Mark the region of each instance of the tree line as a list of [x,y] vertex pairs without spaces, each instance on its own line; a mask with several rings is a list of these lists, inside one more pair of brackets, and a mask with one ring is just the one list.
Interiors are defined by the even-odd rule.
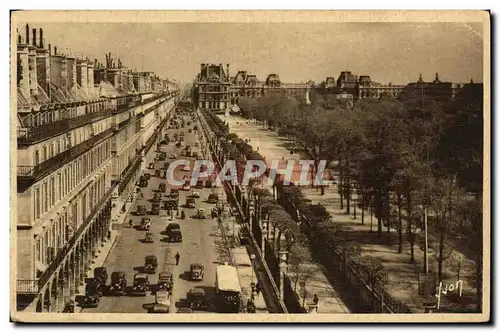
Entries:
[[[415,262],[414,249],[419,243],[416,233],[424,228],[424,215],[427,215],[430,246],[436,250],[437,278],[442,279],[444,262],[452,257],[450,241],[457,240],[472,253],[476,271],[471,277],[478,292],[478,307],[481,301],[481,285],[483,237],[482,211],[483,177],[483,96],[481,85],[467,83],[451,101],[424,95],[418,90],[407,90],[398,101],[385,96],[376,100],[359,100],[350,108],[332,98],[312,92],[310,106],[284,94],[269,94],[257,100],[251,110],[242,110],[245,117],[256,119],[265,127],[276,131],[290,140],[290,150],[302,152],[315,161],[325,160],[335,169],[337,176],[336,180],[341,206],[348,214],[361,208],[361,223],[365,222],[364,211],[369,211],[376,217],[378,237],[383,237],[383,227],[397,229],[398,253],[403,253],[405,241],[409,241],[410,261]],[[295,202],[305,199],[300,195],[295,194]],[[321,187],[322,195],[326,188]],[[315,211],[316,219],[320,212]]]

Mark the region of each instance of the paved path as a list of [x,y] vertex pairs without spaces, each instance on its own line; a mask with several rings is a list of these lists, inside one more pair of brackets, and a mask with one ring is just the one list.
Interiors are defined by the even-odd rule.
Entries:
[[[288,150],[282,146],[287,141],[279,136],[275,133],[256,126],[254,123],[240,117],[226,117],[219,115],[221,119],[229,123],[230,132],[234,132],[242,139],[250,139],[249,143],[256,151],[259,147],[259,153],[267,160],[279,160],[283,158],[286,160],[297,160],[301,157],[297,154],[290,154]],[[317,294],[320,300],[318,308],[318,313],[348,313],[349,310],[344,302],[340,297],[338,291],[329,283],[327,278],[321,267],[316,264],[311,264],[313,269],[315,269],[314,273],[306,284],[306,293],[305,304],[312,302],[314,294]]]
[[[372,255],[380,258],[389,274],[389,287],[386,288],[389,294],[396,300],[402,301],[417,312],[422,312],[425,299],[418,295],[418,273],[422,272],[423,252],[416,243],[415,247],[415,259],[417,263],[409,264],[409,243],[405,243],[402,255],[397,252],[397,233],[391,228],[391,244],[387,244],[387,235],[385,227],[381,240],[376,236],[377,222],[373,217],[373,223],[370,227],[370,215],[365,210],[365,222],[361,225],[361,212],[358,208],[356,220],[352,216],[352,210],[350,215],[346,214],[345,210],[340,209],[340,197],[335,184],[325,190],[325,195],[321,195],[319,190],[308,187],[301,188],[305,196],[315,204],[322,203],[332,216],[332,222],[342,226],[341,233],[349,242],[359,243],[363,250],[363,255]],[[259,152],[267,159],[279,158],[283,157],[297,160],[299,158],[297,154],[291,155],[287,149],[282,146],[288,141],[276,133],[255,125],[255,123],[244,118],[231,116],[227,118],[220,116],[224,120],[229,122],[230,131],[236,133],[241,139],[250,139],[249,143],[255,149],[259,146]],[[474,292],[468,282],[464,280],[463,305],[470,307],[471,300],[474,296]],[[455,273],[445,265],[449,277],[445,279],[445,283],[456,283]],[[430,249],[429,256],[429,262],[433,270],[437,270],[434,250]],[[441,301],[441,308],[458,306],[456,304],[442,296]],[[462,254],[463,264],[471,265]],[[369,231],[372,226],[373,231]]]

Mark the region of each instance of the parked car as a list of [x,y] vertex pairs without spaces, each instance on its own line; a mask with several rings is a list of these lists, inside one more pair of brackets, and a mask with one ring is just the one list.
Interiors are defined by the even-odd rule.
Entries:
[[146,294],[149,289],[150,285],[148,275],[144,273],[137,273],[134,277],[133,285],[131,291],[131,295],[139,295],[146,296]]
[[136,212],[136,214],[140,216],[148,214],[147,213],[147,211],[146,206],[141,204],[142,205],[137,205]]
[[146,232],[145,234],[144,243],[154,243],[154,233],[152,232]]
[[145,257],[144,270],[145,273],[151,274],[155,273],[158,266],[158,264],[157,257],[154,255],[149,255]]
[[201,288],[193,288],[188,292],[187,297],[187,302],[189,306],[192,310],[207,310],[208,308],[208,302],[206,298],[206,294],[204,290]]
[[191,280],[199,280],[199,281],[203,280],[204,274],[204,267],[202,264],[196,263],[194,263],[190,265],[190,270]]
[[204,209],[203,208],[199,208],[197,212],[196,217],[198,219],[206,219],[207,217],[207,216]]
[[211,193],[210,195],[209,193],[208,199],[208,203],[213,204],[217,204],[219,200],[219,198],[217,194],[213,193]]
[[168,306],[169,305],[156,303],[152,305],[148,312],[148,313],[157,314],[166,314],[170,312],[170,307]]
[[204,181],[200,180],[198,180],[195,187],[197,189],[203,189],[204,187]]
[[105,285],[107,282],[108,276],[106,267],[95,267],[93,273],[93,278],[96,284],[99,285]]
[[195,204],[196,202],[194,198],[192,197],[188,197],[186,200],[186,205],[184,205],[188,208],[195,208]]
[[152,203],[151,214],[154,215],[159,215],[160,211],[160,206],[159,202],[155,203]]
[[162,290],[167,291],[171,293],[172,291],[174,282],[172,273],[169,271],[159,272],[157,286],[157,290]]
[[180,229],[172,229],[167,236],[168,242],[182,242],[182,234]]
[[124,295],[126,291],[127,283],[127,278],[126,280],[125,272],[121,271],[116,271],[111,273],[111,282],[109,287],[109,291],[111,294],[115,294]]
[[[164,183],[160,183],[158,188],[158,192],[163,193],[167,192],[166,191],[166,184]],[[161,198],[161,195],[160,196]]]
[[161,201],[162,197],[162,194],[160,193],[155,193],[153,197],[153,201],[156,202],[157,202]]
[[151,226],[151,219],[148,217],[142,217],[141,220],[140,229],[142,230],[146,230],[146,231],[150,230]]
[[195,191],[195,193],[194,191],[191,195],[192,198],[200,198],[200,193]]
[[187,191],[189,191],[191,188],[190,182],[185,182],[183,186],[182,185],[182,190]]
[[166,291],[157,291],[155,295],[155,303],[158,304],[163,304],[168,306],[170,303],[170,293]]
[[173,198],[178,198],[179,196],[179,189],[175,189],[173,187],[170,191],[170,192],[169,196]]

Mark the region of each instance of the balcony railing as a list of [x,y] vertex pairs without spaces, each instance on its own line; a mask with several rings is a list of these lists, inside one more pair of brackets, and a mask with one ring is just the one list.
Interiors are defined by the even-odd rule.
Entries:
[[142,161],[142,152],[143,148],[142,148],[138,150],[136,155],[127,168],[122,174],[121,179],[118,186],[118,195],[122,195],[121,194],[127,185],[135,171],[138,167]]
[[23,280],[17,280],[16,283],[16,290],[17,294],[37,294],[38,292],[38,281],[37,279],[31,280],[27,279],[29,280],[21,279]]
[[36,181],[67,163],[80,156],[102,140],[112,135],[112,129],[109,129],[97,135],[96,135],[85,141],[53,157],[35,166],[21,165],[17,166],[17,172],[18,180],[23,180],[31,182],[31,183]]
[[49,265],[45,271],[43,272],[38,280],[27,280],[19,279],[16,281],[18,294],[36,294],[41,291],[43,287],[48,281],[58,268],[74,246],[79,238],[84,232],[100,210],[101,210],[113,193],[115,187],[111,187],[91,211],[89,215],[85,219],[80,227],[74,235],[57,254],[54,260]]
[[39,141],[64,133],[68,131],[85,125],[97,120],[112,115],[109,110],[106,109],[72,118],[68,118],[34,127],[18,128],[17,133],[18,144],[21,145],[32,144],[35,142]]

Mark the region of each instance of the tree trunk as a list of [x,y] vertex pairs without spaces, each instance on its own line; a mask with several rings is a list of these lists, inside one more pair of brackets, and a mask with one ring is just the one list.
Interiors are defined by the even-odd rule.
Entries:
[[357,196],[356,194],[356,199],[353,199],[353,219],[356,219],[357,217],[356,213],[357,211]]
[[397,198],[398,218],[398,224],[399,226],[398,231],[399,243],[398,248],[398,252],[400,255],[403,251],[403,233],[402,216],[401,212],[402,198],[400,194],[397,194]]
[[444,239],[445,231],[441,224],[443,220],[440,218],[438,219],[441,219],[438,224],[439,239],[438,260],[438,279],[442,281],[443,264],[444,258],[443,260],[444,248]]
[[350,214],[351,193],[351,189],[350,176],[348,159],[346,159],[346,165],[347,163],[346,170],[346,214]]
[[365,209],[364,203],[365,199],[363,194],[362,193],[361,202],[362,202],[361,207],[361,224],[364,225]]
[[339,175],[339,181],[338,185],[340,198],[340,207],[342,211],[344,207],[343,202],[343,171],[342,160],[340,157],[339,159],[340,172]]
[[407,204],[408,224],[408,232],[410,244],[410,259],[411,263],[415,263],[414,246],[414,241],[415,243],[414,235],[412,229],[413,219],[412,202],[411,198],[411,194],[408,190],[407,195]]

